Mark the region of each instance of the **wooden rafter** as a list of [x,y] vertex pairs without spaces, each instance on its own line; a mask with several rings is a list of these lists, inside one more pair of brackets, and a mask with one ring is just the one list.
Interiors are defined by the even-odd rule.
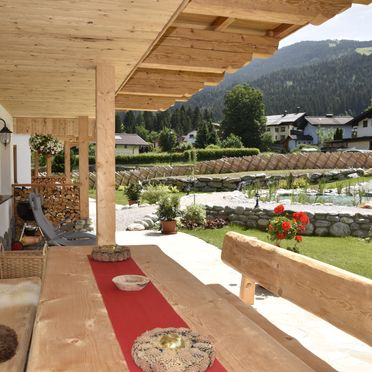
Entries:
[[223,17],[217,17],[215,21],[213,22],[211,26],[211,30],[218,31],[225,31],[235,20],[235,18]]

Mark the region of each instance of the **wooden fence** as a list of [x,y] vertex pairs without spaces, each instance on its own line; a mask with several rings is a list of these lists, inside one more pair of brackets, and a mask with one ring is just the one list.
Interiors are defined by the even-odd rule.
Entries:
[[[224,158],[217,160],[198,162],[195,166],[195,175],[208,174],[218,174],[251,171],[282,170],[307,169],[335,169],[358,168],[372,168],[372,153],[362,153],[340,152],[325,153],[317,152],[315,153],[281,154],[275,154],[267,155],[263,154],[251,156],[231,158]],[[143,167],[133,170],[116,172],[116,187],[138,181],[142,181],[157,178],[175,176],[190,176],[193,172],[193,166],[158,166],[154,167]],[[89,177],[90,187],[94,187],[96,179],[95,173],[91,172]]]

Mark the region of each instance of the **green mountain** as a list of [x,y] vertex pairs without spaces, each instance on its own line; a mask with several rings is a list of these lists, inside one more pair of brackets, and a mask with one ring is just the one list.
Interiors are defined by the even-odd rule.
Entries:
[[184,105],[193,107],[197,106],[211,110],[216,120],[221,119],[223,114],[223,101],[225,92],[237,84],[247,83],[263,91],[267,114],[276,114],[286,111],[294,112],[298,106],[310,115],[323,115],[327,113],[332,113],[337,115],[348,114],[356,115],[363,111],[368,105],[372,97],[372,41],[365,42],[346,40],[339,41],[329,40],[327,41],[306,41],[282,48],[269,59],[265,60],[254,60],[251,64],[232,74],[226,74],[225,79],[216,87],[207,87],[195,95]]

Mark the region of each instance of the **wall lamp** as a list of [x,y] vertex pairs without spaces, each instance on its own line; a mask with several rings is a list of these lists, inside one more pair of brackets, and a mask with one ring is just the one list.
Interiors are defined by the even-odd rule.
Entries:
[[10,131],[6,124],[6,122],[2,119],[0,117],[0,121],[3,122],[4,126],[0,131],[0,141],[5,147],[10,143],[12,131]]

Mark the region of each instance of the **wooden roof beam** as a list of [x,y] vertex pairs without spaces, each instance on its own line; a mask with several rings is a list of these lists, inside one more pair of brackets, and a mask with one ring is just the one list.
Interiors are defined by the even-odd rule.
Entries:
[[115,99],[115,106],[117,111],[137,110],[142,111],[152,111],[165,110],[171,106],[174,105],[176,100],[183,101],[188,99],[186,98],[183,99],[178,97],[166,97],[144,96],[132,95],[122,94],[118,94]]
[[132,79],[151,80],[161,80],[164,82],[170,82],[174,84],[182,84],[185,82],[189,83],[194,82],[204,83],[204,85],[216,85],[224,78],[224,74],[222,73],[195,72],[189,71],[170,70],[156,69],[138,68],[134,74]]
[[174,81],[152,80],[141,79],[136,77],[132,77],[128,82],[122,89],[118,94],[124,93],[128,94],[141,95],[166,96],[171,97],[180,97],[189,96],[193,93],[198,91],[204,87],[204,84],[201,82],[183,82],[175,83]]
[[294,1],[282,0],[278,1],[264,0],[231,0],[227,2],[224,0],[192,0],[182,13],[189,14],[199,14],[228,17],[241,19],[254,20],[259,20],[263,22],[294,24],[303,25],[307,23],[318,24],[329,18],[333,15],[351,6],[351,0],[339,0],[330,2],[325,0],[309,0],[305,1],[299,0]]

